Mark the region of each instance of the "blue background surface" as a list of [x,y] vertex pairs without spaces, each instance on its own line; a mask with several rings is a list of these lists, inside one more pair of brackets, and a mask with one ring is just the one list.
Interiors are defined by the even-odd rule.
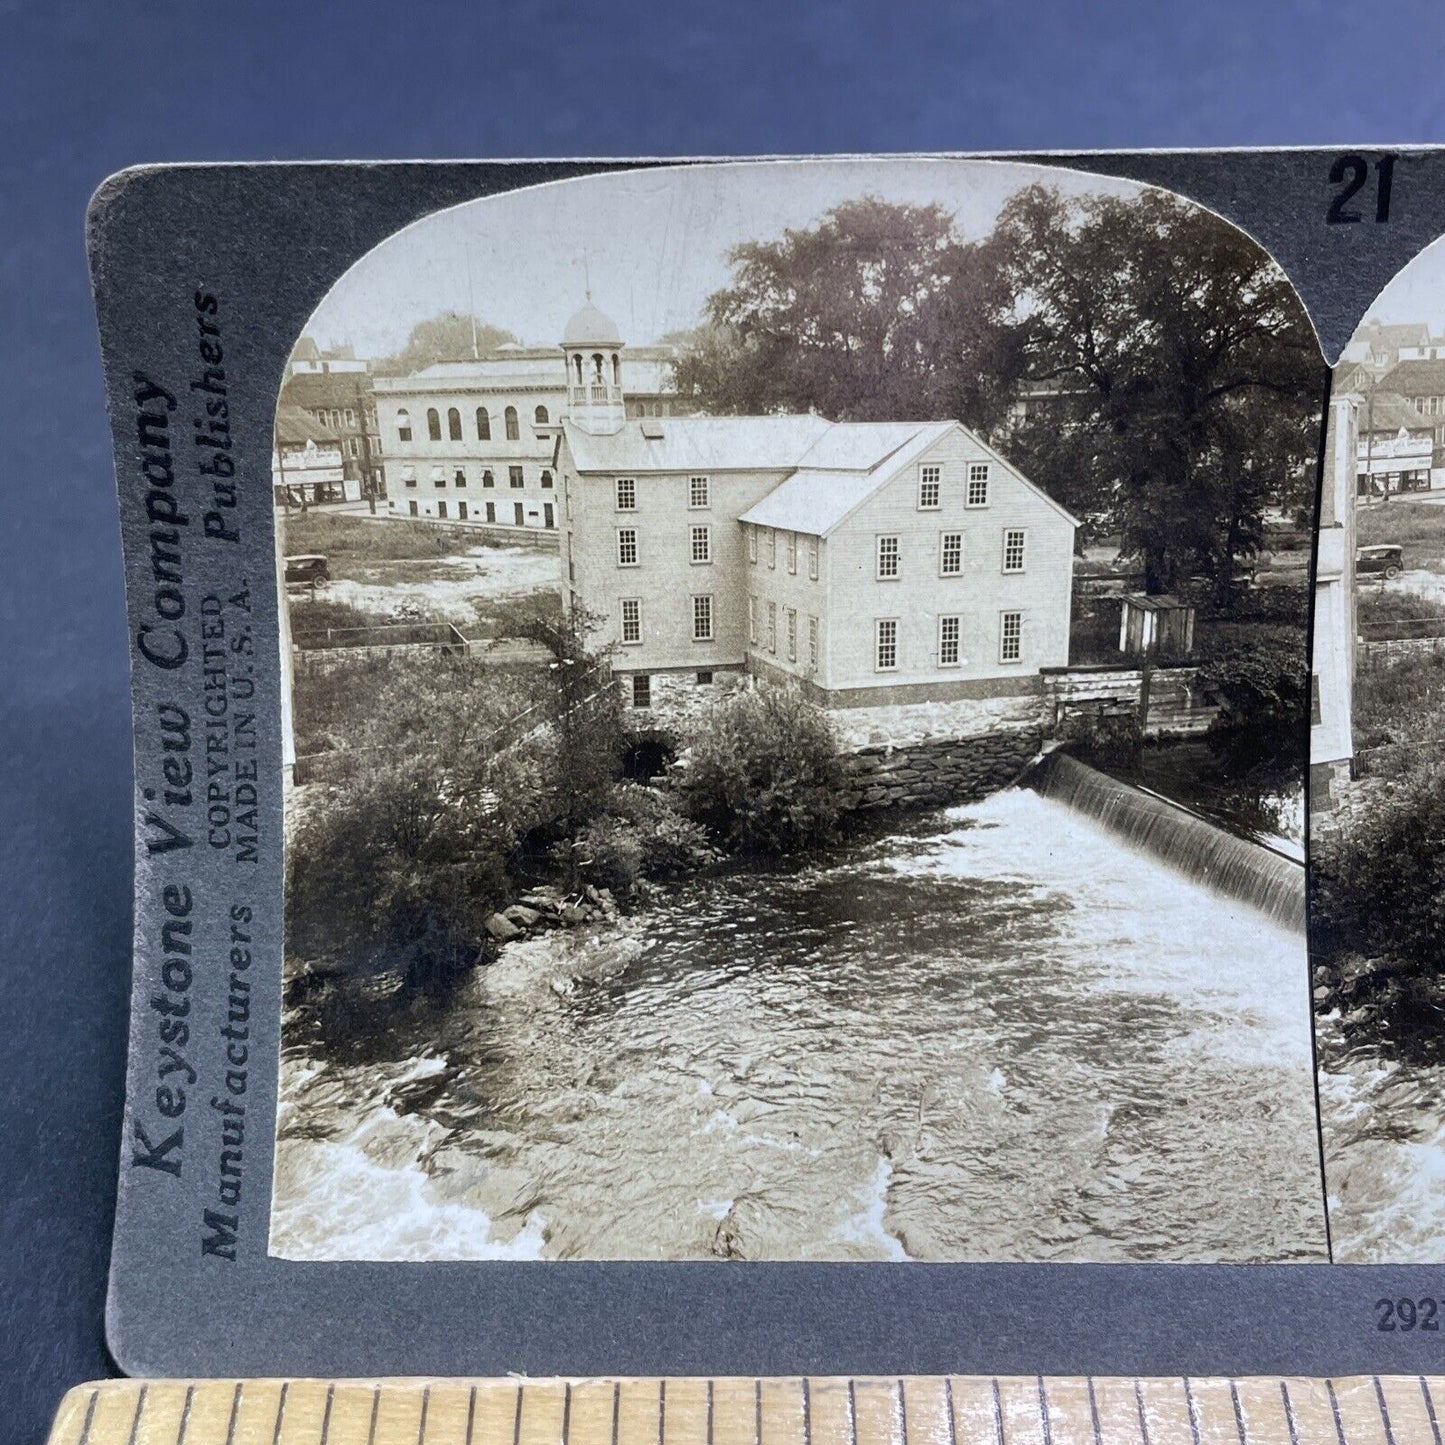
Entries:
[[82,215],[91,190],[109,172],[137,161],[296,158],[597,155],[1445,142],[1445,9],[1437,3],[1115,3],[789,4],[775,0],[654,7],[632,4],[253,3],[228,10],[158,0],[45,6],[0,0],[0,578],[0,878],[0,1439],[39,1442],[59,1394],[72,1383],[108,1372],[101,1323],[115,1168],[129,967],[130,771],[125,631],[113,482],[83,248]]

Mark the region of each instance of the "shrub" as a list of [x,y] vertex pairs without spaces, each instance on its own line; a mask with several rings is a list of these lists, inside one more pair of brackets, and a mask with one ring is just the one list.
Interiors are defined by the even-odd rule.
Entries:
[[1270,734],[1303,735],[1307,713],[1309,681],[1304,632],[1298,628],[1253,626],[1245,628],[1221,626],[1214,629],[1215,655],[1200,665],[1200,684],[1219,696],[1223,710],[1216,726],[1224,729],[1247,729]]
[[1445,770],[1437,763],[1421,764],[1336,832],[1326,832],[1311,839],[1311,940],[1329,986],[1342,1004],[1362,1004],[1386,1026],[1387,1033],[1438,1052],[1445,1048],[1445,828]]
[[681,778],[681,802],[686,811],[727,847],[767,854],[785,853],[828,840],[837,828],[842,777],[836,742],[826,716],[793,689],[760,684],[725,699],[712,709],[693,736]]
[[579,831],[574,854],[565,840],[557,847],[576,859],[581,875],[589,882],[624,896],[640,878],[658,882],[682,877],[716,860],[703,827],[680,811],[669,795],[652,788],[622,781],[616,786],[606,812]]

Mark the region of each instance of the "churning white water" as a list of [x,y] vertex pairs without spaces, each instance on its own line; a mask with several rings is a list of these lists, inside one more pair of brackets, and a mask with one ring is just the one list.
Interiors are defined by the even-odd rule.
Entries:
[[1007,791],[791,870],[744,871],[688,882],[666,902],[601,935],[557,934],[511,946],[449,1001],[391,1018],[363,1052],[332,1056],[288,1019],[272,1251],[296,1259],[629,1258],[1276,1261],[1324,1259],[1324,1229],[1313,1099],[1307,970],[1302,937],[1188,882],[1062,806],[1027,791]]

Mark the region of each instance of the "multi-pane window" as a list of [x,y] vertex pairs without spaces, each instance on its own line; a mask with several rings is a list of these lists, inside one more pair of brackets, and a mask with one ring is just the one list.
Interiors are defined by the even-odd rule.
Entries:
[[989,501],[989,491],[990,469],[989,464],[984,462],[969,463],[966,496],[966,504],[971,507],[980,507],[987,506]]
[[880,619],[875,622],[875,666],[878,671],[896,670],[898,663],[898,623],[896,619]]
[[693,509],[700,509],[707,508],[710,504],[709,489],[709,479],[705,476],[691,476],[689,480],[689,507]]
[[940,576],[955,576],[961,574],[963,557],[963,532],[943,532],[940,541]]
[[797,614],[795,609],[789,608],[786,613],[786,625],[787,655],[790,662],[797,662]]
[[619,477],[616,482],[616,509],[622,511],[631,511],[636,510],[636,479]]
[[776,619],[777,608],[775,602],[769,601],[767,605],[767,648],[770,653],[776,653]]
[[1003,572],[1008,573],[1017,573],[1025,571],[1025,534],[1024,529],[1005,529],[1003,543]]
[[818,580],[819,574],[819,544],[817,539],[810,537],[807,544],[808,570],[808,575],[811,580]]
[[412,440],[411,421],[408,410],[403,409],[398,411],[396,418],[399,441],[406,442]]
[[618,528],[617,535],[617,553],[618,565],[625,567],[639,565],[638,536],[636,528]]
[[770,568],[776,568],[777,538],[777,534],[775,529],[768,529],[768,564]]
[[956,615],[944,615],[939,618],[939,665],[948,667],[960,665],[960,618]]
[[504,413],[505,439],[514,441],[519,440],[519,421],[516,407],[508,406]]
[[490,419],[488,409],[484,407],[477,407],[475,414],[475,421],[477,440],[487,441],[491,439]]
[[876,575],[880,579],[892,579],[899,577],[899,538],[895,535],[877,537]]
[[436,408],[429,408],[426,414],[429,441],[441,441],[441,424],[439,412]]
[[640,610],[641,604],[639,599],[631,598],[621,600],[621,642],[628,645],[641,643],[642,639]]
[[460,410],[454,407],[449,409],[447,414],[448,424],[448,438],[453,441],[462,441],[462,427]]
[[941,501],[941,468],[937,465],[926,465],[921,467],[920,474],[918,505],[920,509],[930,510],[939,508]]
[[523,467],[520,465],[510,465],[508,469],[509,471],[509,484],[512,489],[520,489],[524,487]]
[[454,485],[459,488],[465,488],[467,485],[467,477],[464,469],[457,468],[454,473]]
[[713,596],[709,595],[697,595],[692,598],[692,614],[693,640],[698,641],[710,641],[713,637]]
[[1022,613],[1017,611],[1007,611],[1000,614],[1000,645],[999,654],[1001,662],[1015,662],[1021,659]]
[[544,405],[539,405],[535,408],[534,415],[534,423],[538,425],[545,425],[549,423],[549,415],[548,410]]
[[485,469],[482,475],[482,486],[485,488],[493,488],[495,485],[495,480],[494,473],[489,469]]
[[810,669],[814,670],[818,667],[819,655],[819,619],[814,616],[808,616],[808,664]]
[[650,676],[646,674],[633,674],[632,681],[632,705],[636,708],[650,708]]
[[706,564],[712,562],[710,534],[710,527],[706,525],[690,527],[690,559],[693,564]]
[[747,529],[748,541],[749,562],[756,565],[758,556],[757,533],[757,526],[749,526]]
[[749,642],[756,645],[758,641],[758,600],[756,596],[750,594],[748,598],[748,612]]
[[789,573],[795,575],[797,570],[797,534],[789,531],[786,545],[787,565]]

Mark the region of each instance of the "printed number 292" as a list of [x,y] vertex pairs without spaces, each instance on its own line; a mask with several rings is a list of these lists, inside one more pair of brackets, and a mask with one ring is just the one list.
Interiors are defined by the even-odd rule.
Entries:
[[[1340,155],[1334,162],[1329,173],[1329,184],[1342,187],[1335,195],[1327,211],[1327,222],[1331,224],[1359,223],[1363,218],[1361,212],[1352,208],[1350,204],[1366,185],[1369,177],[1370,165],[1366,158],[1357,154]],[[1381,224],[1389,220],[1394,161],[1394,155],[1383,155],[1375,161],[1375,222]]]
[[1387,1332],[1409,1332],[1416,1329],[1433,1332],[1441,1330],[1438,1316],[1440,1301],[1427,1297],[1416,1300],[1403,1297],[1395,1300],[1384,1298],[1377,1300],[1374,1306],[1377,1330]]

